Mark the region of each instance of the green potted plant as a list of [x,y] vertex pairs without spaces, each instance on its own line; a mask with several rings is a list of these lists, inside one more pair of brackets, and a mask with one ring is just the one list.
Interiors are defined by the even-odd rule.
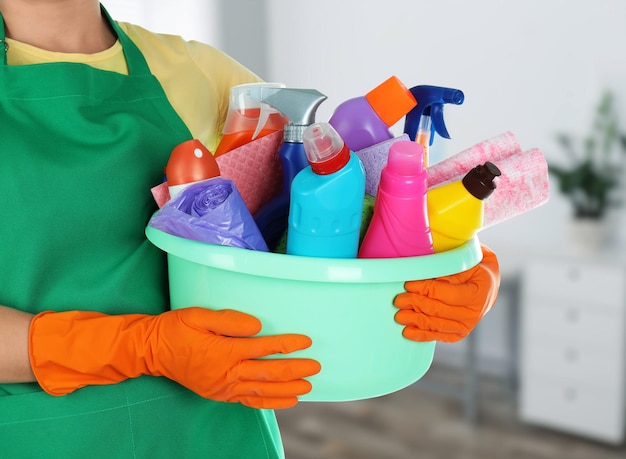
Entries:
[[[620,184],[623,171],[623,162],[626,151],[626,135],[619,127],[614,95],[610,92],[604,92],[596,110],[594,119],[589,134],[580,140],[569,134],[559,133],[557,137],[558,144],[564,149],[568,159],[568,166],[549,164],[549,173],[557,179],[560,192],[571,202],[573,209],[573,223],[578,226],[594,226],[582,237],[591,237],[588,232],[595,232],[595,237],[606,237],[606,217],[610,209],[620,206],[622,202],[616,196]],[[604,224],[604,230],[597,229]]]

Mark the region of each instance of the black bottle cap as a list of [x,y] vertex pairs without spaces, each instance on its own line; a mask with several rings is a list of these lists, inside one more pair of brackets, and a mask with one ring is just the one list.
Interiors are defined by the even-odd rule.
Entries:
[[476,198],[482,200],[486,199],[497,188],[493,178],[500,176],[501,172],[496,165],[490,162],[487,162],[483,165],[477,166],[471,170],[463,177],[462,182],[466,189]]

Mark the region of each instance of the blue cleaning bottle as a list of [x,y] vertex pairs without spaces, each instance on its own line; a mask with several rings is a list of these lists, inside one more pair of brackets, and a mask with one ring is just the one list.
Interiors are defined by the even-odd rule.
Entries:
[[405,120],[404,133],[408,134],[410,139],[422,145],[424,149],[424,168],[429,165],[428,161],[429,147],[433,144],[435,132],[439,134],[441,137],[449,139],[450,136],[444,122],[443,112],[444,104],[450,104],[461,105],[464,101],[464,94],[461,90],[450,88],[426,85],[419,85],[410,89],[411,93],[417,101],[417,105],[407,114]]
[[303,144],[303,133],[306,128],[314,123],[317,110],[322,102],[328,97],[314,89],[280,88],[262,88],[261,101],[278,110],[281,114],[289,119],[289,123],[284,126],[284,141],[279,151],[283,177],[281,191],[254,214],[254,219],[270,250],[274,249],[287,229],[291,186],[294,178],[301,170],[309,165]]
[[287,254],[316,257],[341,258],[356,258],[358,250],[363,203],[365,191],[365,170],[357,155],[350,151],[334,128],[329,123],[315,123],[303,132],[304,147],[310,164],[297,174],[292,183],[287,236]]

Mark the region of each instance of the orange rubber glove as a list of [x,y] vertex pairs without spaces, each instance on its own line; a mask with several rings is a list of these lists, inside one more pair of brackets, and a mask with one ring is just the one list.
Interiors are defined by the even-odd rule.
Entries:
[[467,337],[481,319],[492,307],[496,300],[500,282],[500,273],[497,259],[494,253],[486,247],[482,245],[483,259],[479,264],[468,270],[457,274],[434,279],[407,281],[404,286],[407,293],[400,293],[394,300],[394,305],[401,310],[395,314],[395,321],[404,326],[403,336],[414,341],[432,341],[455,342]]
[[285,354],[311,346],[311,339],[302,335],[288,334],[263,337],[251,337],[261,331],[261,323],[256,317],[232,310],[217,311],[195,307],[170,311],[155,316],[140,314],[108,315],[96,312],[75,311],[63,312],[42,312],[32,319],[29,334],[29,352],[31,365],[36,378],[43,390],[52,395],[64,395],[87,385],[111,384],[142,375],[164,376],[177,382],[203,397],[218,401],[237,402],[255,408],[286,408],[297,404],[297,396],[309,393],[312,384],[304,378],[320,372],[320,363],[310,359],[255,359],[277,353]]

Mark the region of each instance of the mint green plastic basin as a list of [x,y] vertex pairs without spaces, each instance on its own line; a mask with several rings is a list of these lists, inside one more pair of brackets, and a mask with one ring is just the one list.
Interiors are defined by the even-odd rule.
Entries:
[[322,372],[310,378],[313,388],[309,394],[301,397],[301,401],[345,401],[376,397],[397,391],[419,380],[431,365],[435,347],[435,342],[419,343],[407,340],[402,335],[402,326],[393,321],[396,310],[392,303],[395,296],[403,290],[404,281],[443,276],[466,270],[478,263],[483,255],[477,238],[452,251],[427,256],[390,259],[344,259],[312,258],[253,251],[225,246],[211,245],[174,236],[148,226],[145,234],[153,244],[168,253],[170,295],[172,309],[196,306],[218,309],[231,308],[257,316],[263,323],[262,334],[300,333],[311,337],[313,344],[310,348],[288,356],[314,358],[322,364]]

